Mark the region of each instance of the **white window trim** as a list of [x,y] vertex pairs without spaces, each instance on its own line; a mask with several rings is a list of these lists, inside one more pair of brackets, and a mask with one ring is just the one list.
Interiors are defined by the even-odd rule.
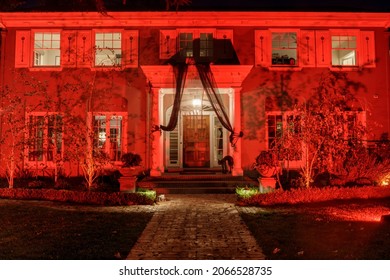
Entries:
[[[359,56],[361,52],[360,37],[360,29],[329,29],[329,40],[330,40],[329,44],[330,44],[329,48],[331,60],[330,61],[331,65],[330,65],[329,69],[333,71],[358,71],[361,67],[360,63]],[[332,36],[355,36],[356,38],[356,51],[355,58],[356,64],[354,65],[333,65],[332,62],[332,50],[333,52],[332,43]]]
[[30,56],[29,70],[32,71],[62,71],[63,67],[63,65],[60,61],[60,65],[37,65],[39,66],[34,65],[35,55],[35,45],[34,47],[35,41],[35,33],[43,33],[52,32],[59,33],[60,37],[60,52],[59,57],[63,56],[62,55],[63,49],[61,37],[62,31],[61,29],[32,29],[31,32],[30,48],[29,51],[31,53]]
[[[294,71],[298,71],[302,70],[302,66],[300,64],[300,51],[301,45],[300,47],[299,39],[301,35],[300,33],[301,31],[300,29],[284,28],[270,28],[269,31],[269,50],[270,54],[269,55],[271,60],[269,66],[269,70],[278,71],[283,71],[287,70]],[[272,44],[272,33],[296,33],[297,47],[296,49],[297,55],[295,62],[295,65],[282,65],[272,64],[272,53],[273,49]]]
[[[92,35],[91,39],[92,41],[91,62],[91,70],[101,70],[105,71],[110,70],[122,70],[125,68],[123,58],[124,60],[124,29],[93,29],[92,31]],[[96,33],[120,33],[121,35],[121,62],[120,64],[108,65],[101,65],[103,66],[96,65]]]

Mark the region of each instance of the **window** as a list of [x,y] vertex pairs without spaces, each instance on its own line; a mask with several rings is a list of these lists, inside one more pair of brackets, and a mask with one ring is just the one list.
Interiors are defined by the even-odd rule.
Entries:
[[[295,148],[300,146],[300,142],[299,135],[301,127],[300,122],[300,117],[292,114],[288,113],[283,114],[279,112],[268,112],[266,117],[267,133],[267,144],[269,150],[275,150],[278,156],[278,160],[293,160],[297,161],[302,159],[302,151]],[[288,147],[293,147],[293,149],[286,148]]]
[[357,45],[357,36],[346,36],[337,35],[331,36],[332,52],[332,66],[353,66],[357,65],[356,53]]
[[33,66],[60,66],[60,32],[35,32],[34,37]]
[[95,35],[95,66],[121,66],[122,50],[121,32],[112,33],[104,32],[106,33],[97,32]]
[[341,137],[346,141],[358,141],[363,140],[362,137],[365,133],[364,134],[365,128],[365,112],[363,111],[344,111],[342,115],[340,115],[339,120],[340,124],[342,124],[342,128],[339,132]]
[[179,45],[180,55],[183,57],[193,57],[193,34],[191,33],[180,33],[179,36]]
[[120,161],[121,156],[123,152],[123,146],[124,141],[123,136],[123,116],[116,115],[112,114],[102,114],[94,116],[93,121],[94,133],[95,137],[94,141],[95,147],[105,152],[109,156],[110,160],[115,161]]
[[179,49],[181,57],[212,57],[213,55],[213,33],[209,32],[200,32],[185,32],[179,33]]
[[35,115],[30,115],[28,118],[28,161],[51,162],[56,161],[60,158],[62,158],[63,143],[62,134],[63,127],[62,116],[57,114],[39,114]]
[[272,32],[272,65],[297,65],[297,32]]
[[212,57],[213,55],[213,34],[211,33],[200,33],[200,57]]

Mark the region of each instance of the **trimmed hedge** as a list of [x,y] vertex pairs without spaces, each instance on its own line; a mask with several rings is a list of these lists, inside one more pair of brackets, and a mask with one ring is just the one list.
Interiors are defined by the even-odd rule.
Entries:
[[2,188],[0,191],[0,198],[13,199],[36,200],[45,200],[61,202],[68,202],[84,204],[99,205],[111,206],[136,205],[152,205],[155,201],[155,196],[153,200],[143,192],[137,193],[132,193],[112,192],[112,193],[88,191],[74,191],[66,190],[44,189],[7,188]]
[[271,193],[261,194],[256,194],[248,198],[238,198],[238,205],[243,206],[262,206],[283,205],[304,203],[321,202],[335,200],[360,199],[383,198],[390,197],[390,187],[376,187],[352,187],[348,188],[334,187],[321,188],[299,189],[293,189],[285,191],[279,190]]

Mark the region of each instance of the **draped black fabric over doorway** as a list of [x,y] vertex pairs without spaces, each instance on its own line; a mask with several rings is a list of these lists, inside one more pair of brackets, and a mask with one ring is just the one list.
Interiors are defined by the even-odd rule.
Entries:
[[[218,91],[218,88],[209,64],[204,64],[196,63],[196,68],[203,87],[206,93],[208,99],[218,119],[224,128],[230,132],[229,141],[234,148],[239,138],[243,136],[243,132],[235,133],[234,129],[232,126],[220,95]],[[174,101],[172,112],[168,123],[166,126],[162,125],[156,127],[156,130],[173,131],[177,124],[179,116],[181,102],[184,90],[188,68],[187,63],[178,63],[172,65],[174,72],[176,81],[176,85]]]

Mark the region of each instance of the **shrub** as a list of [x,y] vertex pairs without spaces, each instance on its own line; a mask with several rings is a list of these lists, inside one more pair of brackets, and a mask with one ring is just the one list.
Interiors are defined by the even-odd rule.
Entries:
[[80,191],[59,190],[49,189],[32,189],[20,188],[16,189],[5,188],[0,190],[0,198],[15,199],[40,200],[45,200],[61,202],[68,202],[84,204],[99,205],[111,206],[136,205],[150,205],[154,204],[156,196],[155,192],[151,191],[138,193],[126,193],[116,192],[108,193],[102,192]]
[[329,187],[323,188],[297,189],[293,189],[286,191],[279,190],[271,193],[261,194],[256,194],[248,198],[239,201],[239,205],[263,206],[304,203],[321,202],[335,200],[356,199],[379,198],[390,197],[390,188],[386,187],[376,187],[355,187],[347,188]]
[[237,187],[236,190],[236,194],[238,198],[238,200],[247,199],[259,193],[259,191],[258,187],[248,186],[250,187],[247,186],[243,187]]
[[139,166],[142,160],[141,156],[138,154],[133,153],[129,152],[130,153],[126,153],[121,156],[121,160],[123,164],[122,167],[130,167]]

